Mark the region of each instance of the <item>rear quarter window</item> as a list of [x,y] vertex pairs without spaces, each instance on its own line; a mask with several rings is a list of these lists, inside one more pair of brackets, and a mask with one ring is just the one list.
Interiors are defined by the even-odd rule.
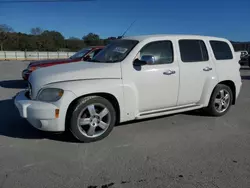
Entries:
[[221,41],[217,41],[213,40],[209,42],[211,43],[210,44],[212,48],[214,55],[217,61],[218,60],[228,60],[233,59],[233,55],[230,47],[228,44],[228,43]]

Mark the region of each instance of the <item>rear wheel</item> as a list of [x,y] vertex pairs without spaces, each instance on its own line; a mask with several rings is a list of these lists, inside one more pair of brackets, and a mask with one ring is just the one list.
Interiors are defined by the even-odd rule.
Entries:
[[222,84],[218,84],[214,90],[210,99],[209,105],[208,106],[205,110],[209,115],[216,116],[221,116],[227,113],[227,112],[230,108],[232,104],[233,98],[233,94],[231,89],[227,86]]
[[106,99],[102,97],[96,96],[89,96],[79,100],[72,110],[70,120],[70,129],[73,134],[79,141],[84,142],[91,142],[95,141],[100,140],[108,136],[112,130],[115,124],[116,120],[116,113],[114,108],[112,104]]

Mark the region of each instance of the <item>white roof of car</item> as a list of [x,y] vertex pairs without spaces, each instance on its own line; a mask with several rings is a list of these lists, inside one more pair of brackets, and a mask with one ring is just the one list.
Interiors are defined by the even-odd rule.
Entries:
[[132,36],[125,37],[122,39],[128,39],[142,41],[146,39],[161,38],[161,37],[178,38],[182,38],[199,39],[208,39],[212,40],[210,39],[217,40],[226,40],[225,38],[221,38],[209,36],[195,35],[182,35],[166,34],[159,34],[155,35],[148,35]]

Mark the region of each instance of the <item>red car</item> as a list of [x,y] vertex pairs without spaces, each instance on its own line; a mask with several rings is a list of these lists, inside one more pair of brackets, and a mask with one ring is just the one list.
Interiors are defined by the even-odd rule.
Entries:
[[39,68],[51,66],[59,64],[70,63],[81,61],[86,61],[91,59],[92,58],[104,48],[104,46],[95,46],[93,47],[85,48],[79,51],[72,56],[66,59],[55,59],[45,60],[33,61],[28,65],[27,69],[23,70],[22,73],[22,78],[27,81],[31,73],[35,70]]

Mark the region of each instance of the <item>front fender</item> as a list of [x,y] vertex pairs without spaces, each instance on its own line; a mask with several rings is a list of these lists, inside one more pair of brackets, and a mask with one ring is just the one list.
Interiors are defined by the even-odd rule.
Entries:
[[76,96],[76,98],[77,98],[88,95],[99,93],[104,93],[113,95],[117,100],[120,108],[120,122],[127,120],[127,115],[126,110],[124,104],[124,99],[123,90],[122,79],[92,79],[88,80],[81,80],[64,82],[60,82],[47,85],[43,87],[51,87],[58,88],[69,91],[73,92]]

